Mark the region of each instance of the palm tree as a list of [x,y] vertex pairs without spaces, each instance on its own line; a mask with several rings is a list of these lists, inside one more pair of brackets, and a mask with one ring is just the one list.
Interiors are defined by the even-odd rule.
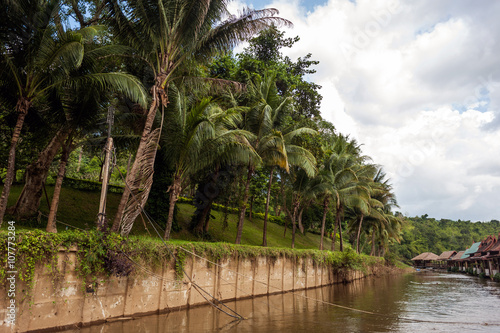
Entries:
[[357,173],[361,164],[368,158],[361,154],[360,147],[355,140],[340,135],[331,148],[330,155],[325,163],[323,180],[328,188],[327,193],[332,196],[335,203],[335,220],[332,244],[332,251],[335,251],[335,246],[337,227],[339,228],[340,251],[343,251],[342,222],[344,212],[346,207],[358,204],[363,200],[369,196],[368,187],[366,183],[359,179]]
[[[10,1],[6,0],[3,7],[6,12],[3,14],[9,25],[9,35],[0,34],[2,41],[2,58],[0,66],[0,81],[3,85],[14,86],[15,108],[17,115],[17,121],[13,133],[9,153],[6,181],[0,199],[0,225],[4,216],[14,174],[16,148],[26,116],[34,104],[43,102],[50,91],[67,83],[72,79],[68,74],[82,65],[84,50],[84,46],[82,41],[91,28],[87,28],[78,35],[71,35],[69,39],[64,32],[56,31],[53,21],[57,17],[59,8],[57,0],[50,1],[32,0]],[[118,85],[124,90],[141,87],[140,83],[134,77],[128,77]],[[81,77],[80,82],[92,80],[109,83],[108,77],[98,75]],[[135,94],[136,100],[141,99],[142,90],[138,89],[141,93]],[[110,82],[118,83],[119,79],[115,76]],[[4,94],[11,89],[6,87]]]
[[371,209],[371,213],[366,219],[367,228],[371,234],[372,239],[371,240],[372,246],[371,255],[375,255],[377,242],[382,245],[382,247],[386,246],[391,239],[395,241],[399,242],[400,238],[402,220],[399,216],[395,216],[392,212],[393,207],[399,207],[388,178],[386,180],[386,175],[380,167],[373,178],[372,194],[371,197],[379,203],[377,209]]
[[377,244],[386,244],[392,239],[399,242],[400,235],[401,219],[393,215],[391,211],[393,207],[398,207],[392,188],[385,174],[380,167],[373,165],[362,165],[363,170],[358,172],[358,176],[365,179],[365,181],[368,185],[370,196],[357,203],[349,208],[347,214],[350,221],[349,226],[350,232],[356,235],[356,244],[357,252],[360,253],[361,234],[364,229],[364,234],[371,236],[372,249],[370,254],[375,255]]
[[[169,240],[172,224],[175,204],[183,189],[192,176],[208,168],[215,168],[221,165],[240,162],[247,163],[251,155],[254,159],[258,158],[247,143],[248,138],[251,134],[237,128],[241,118],[241,108],[223,110],[208,98],[204,98],[199,102],[194,104],[189,102],[189,98],[172,84],[170,91],[170,97],[172,101],[167,109],[166,114],[169,120],[165,127],[165,131],[160,140],[161,145],[165,151],[168,163],[173,171],[172,182],[169,188],[169,211],[165,231],[165,239]],[[125,221],[122,225],[122,234],[127,235],[137,215],[134,215],[136,210],[125,211]]]
[[[228,14],[226,1],[220,0],[213,1],[173,0],[160,0],[156,1],[138,0],[131,1],[107,0],[110,17],[109,23],[117,37],[126,42],[137,50],[137,54],[148,64],[152,74],[151,101],[141,139],[131,171],[127,175],[126,184],[140,183],[142,178],[143,189],[141,201],[146,202],[152,179],[145,179],[138,171],[145,166],[140,163],[152,163],[155,159],[145,158],[146,151],[154,156],[156,152],[155,137],[158,133],[153,133],[153,123],[158,108],[168,105],[168,90],[171,83],[182,75],[182,66],[192,59],[204,60],[220,51],[229,49],[240,41],[249,38],[272,23],[291,24],[285,20],[272,16],[278,13],[276,9],[246,10],[239,17],[231,16],[225,21],[220,20]],[[124,211],[130,195],[130,190],[126,187],[118,208],[112,229],[117,231],[122,221]],[[134,203],[134,209],[141,209]]]
[[[46,86],[50,84],[49,66],[61,66],[60,58],[53,56],[59,53],[63,58],[68,58],[68,52],[64,52],[64,45],[55,45],[51,35],[53,28],[50,23],[50,19],[56,16],[58,12],[57,2],[33,1],[22,1],[18,3],[11,1],[6,1],[2,3],[4,19],[8,20],[9,28],[12,32],[8,35],[2,33],[2,58],[0,71],[2,86],[16,84],[16,97],[15,110],[17,114],[17,120],[12,136],[9,153],[6,178],[0,201],[0,226],[3,220],[10,190],[14,177],[14,173],[16,149],[24,122],[26,116],[33,103],[42,96]],[[39,19],[39,12],[44,19]]]
[[292,179],[291,194],[291,209],[288,209],[286,205],[286,201],[285,197],[283,206],[288,216],[292,223],[292,237],[291,248],[295,248],[296,222],[298,217],[300,206],[304,200],[309,200],[310,196],[311,189],[314,183],[314,173],[309,173],[304,169],[293,167],[290,171],[288,176]]
[[[300,166],[311,175],[315,173],[315,158],[310,152],[303,148],[292,143],[293,139],[297,136],[305,133],[314,134],[317,132],[309,128],[300,128],[296,129],[291,125],[287,126],[287,121],[286,117],[290,115],[293,108],[291,97],[283,98],[279,96],[275,81],[276,77],[276,73],[272,72],[267,72],[264,77],[257,76],[248,86],[248,91],[254,105],[248,113],[246,128],[256,135],[256,139],[253,143],[255,149],[263,161],[264,165],[270,168],[270,172],[265,207],[263,230],[263,239],[262,246],[267,246],[267,226],[271,189],[273,178],[275,168],[281,168],[288,172],[290,165]],[[238,226],[238,233],[240,238],[244,220],[240,219]],[[246,209],[246,201],[242,207]],[[244,213],[239,216],[244,216]]]
[[[255,138],[250,143],[262,160],[264,165],[270,167],[270,174],[264,215],[263,238],[262,246],[267,246],[267,225],[271,187],[275,168],[281,168],[288,172],[290,164],[300,166],[310,174],[315,174],[315,158],[310,152],[299,146],[292,144],[292,140],[298,135],[305,133],[316,133],[312,129],[306,128],[295,129],[291,126],[285,127],[287,118],[292,110],[292,98],[281,98],[277,91],[274,72],[268,72],[263,78],[257,75],[254,80],[248,84],[248,94],[253,105],[246,115],[245,129],[254,134]],[[240,208],[236,244],[240,244],[249,192],[250,182],[257,165],[256,161],[251,161],[248,166],[248,170],[243,199]]]
[[79,127],[95,125],[91,123],[99,109],[108,102],[110,97],[109,92],[115,92],[120,93],[143,106],[147,103],[147,96],[142,85],[134,76],[121,72],[106,72],[105,69],[107,64],[100,60],[104,57],[120,57],[128,49],[119,45],[100,45],[95,43],[95,39],[102,31],[104,27],[93,26],[75,31],[69,31],[58,34],[58,43],[69,45],[73,44],[80,45],[79,52],[80,61],[72,68],[68,68],[58,77],[58,81],[54,82],[52,89],[57,100],[54,104],[60,106],[60,110],[50,109],[53,124],[58,124],[59,128],[37,159],[26,168],[26,180],[24,188],[13,209],[17,216],[25,217],[35,214],[39,206],[42,193],[42,188],[52,162],[65,140]]
[[331,171],[323,168],[319,172],[313,181],[311,185],[310,191],[311,195],[317,198],[322,198],[323,213],[321,225],[320,240],[319,250],[323,250],[324,236],[327,215],[329,208],[331,202],[334,194],[334,187],[330,185],[331,175]]
[[356,171],[358,178],[364,182],[367,186],[369,195],[358,197],[351,207],[348,208],[348,215],[351,215],[349,227],[352,233],[356,230],[356,249],[357,253],[360,253],[360,240],[363,223],[365,217],[369,219],[385,219],[381,211],[384,206],[382,202],[379,201],[379,196],[386,190],[376,179],[375,174],[379,171],[375,165],[368,164],[366,165],[360,165]]

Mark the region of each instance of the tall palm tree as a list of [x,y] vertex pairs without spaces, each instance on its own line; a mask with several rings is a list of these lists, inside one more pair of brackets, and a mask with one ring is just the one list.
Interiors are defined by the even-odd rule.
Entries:
[[291,209],[288,209],[286,205],[286,198],[284,198],[284,208],[288,216],[292,223],[292,238],[291,247],[294,248],[295,246],[296,224],[299,212],[300,206],[304,201],[309,199],[311,190],[314,180],[314,173],[308,173],[305,169],[294,167],[290,169],[288,176],[292,179],[291,194]]
[[[246,10],[239,16],[228,16],[227,2],[223,0],[160,0],[156,1],[140,0],[127,1],[115,0],[107,0],[110,17],[109,23],[115,35],[135,48],[139,56],[148,64],[152,74],[151,101],[140,142],[134,162],[126,180],[128,184],[143,182],[142,201],[147,198],[152,180],[144,178],[139,172],[142,163],[152,163],[154,159],[144,158],[147,149],[151,155],[156,155],[156,145],[152,144],[154,140],[153,124],[158,108],[168,105],[168,87],[175,79],[182,76],[181,69],[190,59],[204,60],[220,51],[229,49],[241,41],[249,38],[272,23],[283,24],[291,24],[287,21],[276,17],[277,9]],[[117,231],[122,221],[124,211],[130,195],[129,187],[126,187],[118,208],[112,229]],[[226,15],[228,19],[221,21]]]
[[382,184],[376,179],[376,174],[379,170],[376,165],[369,164],[364,165],[360,165],[357,170],[358,179],[362,180],[367,186],[369,195],[358,197],[354,204],[348,208],[347,215],[351,215],[349,226],[350,232],[355,233],[356,245],[356,251],[360,254],[360,238],[364,219],[378,219],[382,220],[385,219],[384,215],[381,211],[384,205],[380,200],[379,202],[380,197],[386,190]]
[[[275,168],[281,168],[288,173],[290,164],[300,166],[310,174],[315,174],[315,158],[309,151],[292,143],[293,139],[298,135],[305,133],[314,134],[314,130],[307,128],[294,129],[291,125],[287,127],[287,119],[293,107],[291,98],[283,98],[279,96],[275,81],[276,76],[275,72],[268,72],[263,77],[257,76],[248,85],[248,93],[252,106],[246,115],[245,129],[254,134],[254,138],[250,143],[262,160],[264,165],[270,167],[270,174],[264,215],[263,238],[262,246],[267,246],[267,225],[271,187]],[[240,244],[249,192],[250,182],[257,165],[256,161],[251,161],[248,166],[248,170],[243,199],[241,204],[237,231],[236,244]]]
[[325,167],[324,180],[335,203],[335,220],[332,244],[332,251],[335,251],[335,246],[337,227],[339,231],[340,251],[343,251],[342,222],[345,209],[349,206],[355,205],[369,196],[369,192],[367,184],[359,178],[356,172],[362,163],[367,160],[367,156],[361,155],[360,147],[355,140],[340,135],[331,148],[330,155],[325,163]]
[[371,234],[372,249],[371,254],[375,256],[377,243],[381,244],[383,248],[391,240],[399,242],[401,234],[401,225],[403,222],[399,216],[395,216],[392,212],[393,207],[399,207],[391,185],[386,177],[386,175],[380,167],[373,178],[374,187],[372,185],[372,198],[380,203],[376,209],[372,209],[370,215],[366,217],[367,233]]
[[[300,166],[311,175],[315,173],[315,158],[309,151],[292,143],[295,137],[302,134],[315,134],[316,132],[309,128],[295,128],[286,121],[293,108],[291,97],[283,98],[279,96],[275,81],[277,73],[269,72],[263,77],[257,76],[248,86],[248,92],[252,100],[253,106],[247,115],[247,121],[246,128],[255,134],[254,148],[262,159],[264,165],[270,168],[270,173],[265,206],[262,246],[267,246],[267,227],[271,188],[275,168],[281,168],[288,172],[290,166]],[[238,233],[240,238],[244,220],[240,219]],[[246,201],[241,206],[246,209]],[[244,216],[244,212],[240,217]]]
[[50,109],[50,115],[54,124],[59,126],[53,137],[39,155],[26,169],[25,184],[22,192],[13,209],[17,216],[26,217],[35,214],[39,206],[42,193],[42,188],[53,160],[65,141],[78,127],[89,126],[102,105],[109,103],[110,92],[120,93],[143,106],[147,105],[147,95],[142,85],[134,76],[121,72],[109,72],[106,68],[108,64],[100,59],[112,56],[117,58],[131,49],[115,44],[103,45],[95,43],[96,38],[105,28],[96,25],[76,31],[69,31],[58,34],[58,42],[67,45],[71,43],[81,45],[80,54],[81,60],[73,68],[69,68],[59,77],[57,82],[52,88],[55,92],[53,98],[58,99],[56,104],[60,106],[60,110]]
[[[83,41],[90,30],[83,30],[79,35],[75,34],[68,37],[66,33],[56,29],[53,23],[58,14],[59,8],[59,1],[26,0],[14,1],[4,0],[2,7],[5,11],[2,15],[9,25],[8,29],[9,33],[5,35],[3,27],[0,32],[2,57],[0,65],[0,81],[3,85],[14,86],[15,108],[17,115],[17,121],[13,133],[9,153],[6,181],[0,199],[0,225],[4,216],[14,174],[16,148],[26,116],[34,104],[42,102],[50,91],[65,84],[71,80],[69,73],[82,65],[84,50]],[[135,97],[145,100],[141,89],[133,90],[141,85],[135,78],[123,76],[121,81],[116,77],[96,76],[81,77],[79,81],[99,80],[102,84],[111,82],[130,92],[135,91]],[[9,87],[2,92],[10,91]]]
[[[205,169],[231,163],[247,163],[251,155],[254,159],[259,158],[247,143],[248,138],[251,134],[237,128],[241,120],[241,112],[240,108],[224,110],[207,98],[193,104],[183,92],[172,84],[170,91],[170,97],[172,101],[167,109],[166,116],[170,119],[160,140],[161,145],[165,151],[165,155],[170,166],[173,171],[172,182],[169,188],[169,211],[165,231],[165,239],[169,239],[173,220],[174,208],[176,202],[183,189],[192,176]],[[136,210],[125,211],[125,221],[122,225],[122,234],[128,234],[136,217]]]

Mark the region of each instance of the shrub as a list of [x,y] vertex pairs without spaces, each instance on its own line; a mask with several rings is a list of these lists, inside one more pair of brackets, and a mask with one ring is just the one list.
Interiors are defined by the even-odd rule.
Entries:
[[500,282],[500,273],[496,273],[493,278],[494,281],[499,282]]
[[[68,177],[65,177],[63,183],[66,186],[76,189],[80,190],[93,191],[100,191],[102,187],[102,183],[88,180],[77,179]],[[123,187],[109,184],[108,187],[108,191],[115,193],[123,193],[124,189]]]

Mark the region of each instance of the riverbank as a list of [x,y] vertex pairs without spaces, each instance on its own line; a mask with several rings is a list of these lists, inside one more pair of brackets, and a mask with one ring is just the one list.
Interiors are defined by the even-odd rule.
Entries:
[[[115,234],[104,235],[94,232],[76,232],[52,235],[38,231],[29,231],[18,236],[16,264],[16,325],[13,331],[21,332],[89,325],[109,320],[168,311],[202,305],[215,298],[221,301],[237,300],[259,296],[313,288],[338,283],[343,283],[386,272],[383,259],[357,254],[351,251],[342,252],[237,246],[225,243],[200,243],[178,242],[165,244],[146,238],[138,238],[125,241]],[[0,319],[4,328],[8,327],[6,319],[10,300],[6,286],[1,287]],[[4,268],[0,273],[4,280],[9,273]]]

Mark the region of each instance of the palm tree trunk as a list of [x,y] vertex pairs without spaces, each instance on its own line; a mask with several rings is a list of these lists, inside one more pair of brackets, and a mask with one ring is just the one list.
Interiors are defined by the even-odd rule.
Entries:
[[332,240],[331,251],[335,251],[335,246],[337,230],[337,227],[339,223],[339,217],[338,208],[336,211],[336,215],[334,224],[334,228]]
[[[210,215],[211,214],[207,214],[205,218],[203,230],[205,234],[207,234],[209,229]],[[211,211],[211,208],[210,209]]]
[[284,220],[284,232],[283,236],[285,239],[287,230],[288,223],[287,225],[288,220],[286,217]]
[[49,213],[46,231],[52,233],[57,233],[56,216],[57,213],[61,190],[64,177],[69,156],[70,150],[70,142],[64,145],[62,151],[61,160],[59,164],[59,168],[55,185]]
[[302,215],[305,208],[305,206],[301,208],[298,215],[298,227],[300,232],[304,235],[304,228],[302,222]]
[[178,199],[178,197],[181,192],[181,179],[180,175],[176,174],[174,177],[174,181],[170,189],[169,206],[169,212],[166,226],[165,231],[164,239],[169,240],[173,221],[175,204]]
[[375,231],[373,228],[372,233],[372,242],[371,251],[370,255],[373,256],[375,255]]
[[66,128],[60,128],[46,147],[38,156],[37,160],[26,167],[26,181],[22,192],[12,210],[19,217],[27,217],[35,215],[39,207],[43,193],[43,185],[47,177],[51,163],[52,163],[57,153],[70,133],[70,131]]
[[343,249],[343,244],[342,227],[342,221],[341,217],[343,212],[343,206],[341,205],[339,206],[338,217],[339,237],[339,243],[340,241],[339,247],[339,249],[342,253]]
[[274,166],[271,168],[269,181],[267,194],[265,210],[264,218],[263,231],[263,241],[262,246],[266,247],[267,245],[267,229],[268,215],[270,199],[272,183],[273,178]]
[[357,252],[359,255],[360,251],[360,237],[361,231],[364,215],[365,214],[361,213],[360,221],[359,222],[357,234],[356,241],[356,246]]
[[209,220],[209,212],[211,211],[212,201],[212,200],[207,198],[208,202],[203,209],[199,217],[199,219],[193,229],[194,233],[196,234],[200,234],[205,230],[205,226],[207,223],[208,218]]
[[250,198],[249,216],[249,220],[252,221],[252,219],[253,205],[255,197],[253,194]]
[[[284,183],[281,173],[280,182],[280,197],[285,198],[284,193]],[[279,216],[280,216],[285,203],[286,203],[284,199],[283,201],[283,205],[280,205],[279,208],[278,212],[274,215]],[[286,221],[285,223],[285,229],[286,227]],[[286,228],[285,231],[286,233]]]
[[83,153],[83,149],[80,149],[79,152],[78,158],[78,162],[76,172],[79,173],[80,171],[82,161]]
[[298,198],[294,203],[293,207],[292,222],[292,240],[291,247],[292,249],[295,247],[295,243],[296,225],[296,219],[299,206]]
[[245,185],[244,193],[244,197],[240,207],[239,219],[238,224],[237,234],[235,244],[241,244],[241,240],[243,228],[244,218],[245,218],[246,206],[248,200],[249,194],[249,189],[251,178],[253,174],[253,167],[249,166],[248,170],[247,179]]
[[318,249],[323,250],[323,244],[325,227],[327,211],[328,209],[328,197],[325,197],[324,202],[324,208],[322,220],[321,231],[320,245]]
[[[124,210],[126,206],[128,200],[131,194],[129,187],[135,182],[140,165],[141,156],[143,155],[147,145],[151,132],[157,109],[159,97],[154,92],[153,100],[148,113],[143,131],[137,152],[131,169],[129,173],[127,173],[126,180],[125,189],[118,207],[113,224],[111,230],[116,233],[120,228],[121,223],[123,216]],[[155,85],[153,88],[154,91],[157,91],[159,87]]]
[[15,159],[17,143],[18,143],[25,118],[31,103],[27,98],[21,97],[18,101],[16,108],[18,112],[17,122],[14,128],[13,135],[11,140],[11,144],[9,152],[8,163],[6,177],[0,200],[0,226],[1,226],[7,206],[7,202],[10,192],[11,187],[15,176]]

